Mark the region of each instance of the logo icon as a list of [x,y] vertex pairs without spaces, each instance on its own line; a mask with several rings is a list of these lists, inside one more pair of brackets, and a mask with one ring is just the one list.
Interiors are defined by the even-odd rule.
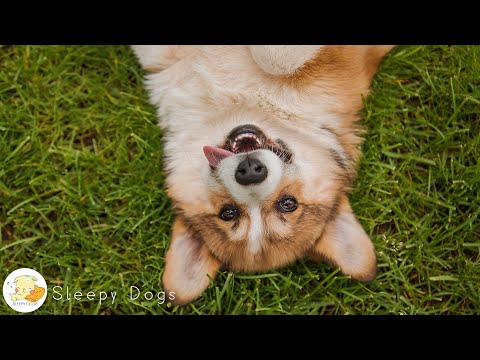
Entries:
[[22,268],[14,271],[8,275],[3,285],[3,295],[6,302],[13,310],[24,313],[35,311],[43,304],[47,296],[47,285],[45,280],[41,274],[34,270],[29,268]]

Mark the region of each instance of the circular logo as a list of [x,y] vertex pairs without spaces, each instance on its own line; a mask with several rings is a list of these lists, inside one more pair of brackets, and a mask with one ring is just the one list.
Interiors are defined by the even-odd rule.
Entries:
[[10,273],[7,277],[3,285],[3,295],[6,302],[13,310],[24,313],[35,311],[37,309],[43,304],[47,296],[47,285],[45,280],[41,274],[34,270],[29,268],[21,268]]

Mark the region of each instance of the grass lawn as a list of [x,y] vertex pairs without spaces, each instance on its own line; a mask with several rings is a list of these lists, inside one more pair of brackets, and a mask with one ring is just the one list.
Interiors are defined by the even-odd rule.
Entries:
[[[34,313],[43,314],[480,314],[480,46],[399,46],[386,58],[374,81],[372,94],[365,102],[364,123],[367,130],[364,154],[354,192],[351,196],[352,206],[375,244],[379,269],[377,278],[369,284],[356,283],[325,264],[302,261],[281,270],[255,275],[223,272],[197,301],[185,307],[172,307],[141,297],[133,302],[127,297],[133,284],[144,291],[160,291],[164,252],[167,247],[173,218],[169,201],[165,194],[162,164],[162,132],[155,126],[156,116],[143,87],[143,73],[128,46],[7,46],[0,49],[0,285],[11,271],[23,267],[34,268],[46,278],[49,292],[47,302]],[[97,300],[65,300],[67,285],[71,296],[76,291],[97,292]],[[115,303],[98,301],[99,291],[117,291]],[[62,300],[52,300],[55,285],[62,286]],[[0,314],[15,314],[2,299],[0,303]]]

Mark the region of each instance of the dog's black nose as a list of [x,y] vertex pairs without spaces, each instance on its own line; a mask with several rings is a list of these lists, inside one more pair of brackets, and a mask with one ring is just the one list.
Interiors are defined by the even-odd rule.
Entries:
[[255,158],[247,158],[241,162],[238,166],[235,174],[235,178],[238,183],[242,185],[258,184],[265,180],[267,176],[268,172],[267,167],[259,160]]

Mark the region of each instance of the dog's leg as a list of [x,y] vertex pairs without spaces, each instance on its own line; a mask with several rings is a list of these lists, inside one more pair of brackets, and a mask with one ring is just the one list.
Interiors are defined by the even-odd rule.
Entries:
[[272,75],[287,76],[292,74],[304,65],[308,60],[312,59],[323,46],[324,45],[250,45],[250,50],[255,61],[264,71]]
[[177,305],[181,305],[186,304],[194,300],[207,288],[211,281],[216,276],[221,264],[210,252],[203,243],[203,241],[189,231],[180,218],[176,218],[173,229],[172,241],[165,257],[165,270],[163,276],[163,284],[165,293],[175,292],[175,299],[171,302]]
[[186,45],[131,45],[143,68],[150,72],[158,72],[172,65],[192,52],[196,46]]
[[[279,76],[289,76],[294,74],[304,66],[308,61],[324,59],[333,64],[338,64],[338,60],[340,60],[342,56],[338,49],[341,48],[349,48],[349,46],[311,45],[250,45],[250,50],[253,57],[257,64],[266,72],[272,75]],[[365,62],[368,71],[372,77],[380,61],[394,46],[390,45],[374,45],[370,46],[355,46],[364,56],[359,63]],[[350,56],[350,52],[346,52],[346,56]]]

